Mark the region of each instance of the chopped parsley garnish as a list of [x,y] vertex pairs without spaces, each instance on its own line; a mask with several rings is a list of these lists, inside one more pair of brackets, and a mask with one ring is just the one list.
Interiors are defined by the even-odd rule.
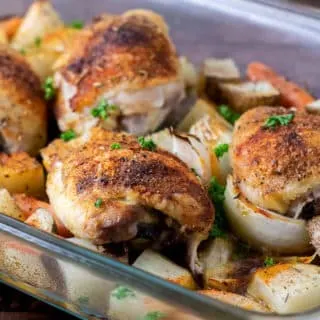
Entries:
[[60,138],[66,142],[67,142],[75,138],[76,137],[76,133],[71,129],[66,131],[62,133],[61,132]]
[[34,41],[34,45],[39,48],[41,46],[42,40],[40,37],[36,37]]
[[279,115],[273,115],[268,118],[265,122],[263,127],[265,128],[269,128],[273,129],[278,126],[287,126],[294,118],[294,113],[289,113],[291,114]]
[[209,196],[214,204],[215,208],[215,219],[210,235],[214,237],[225,237],[227,232],[226,230],[227,228],[227,222],[223,206],[223,203],[225,199],[224,192],[225,194],[225,187],[220,184],[215,177],[212,177],[209,185],[208,192]]
[[120,143],[112,143],[110,147],[111,150],[114,150],[121,149],[121,147]]
[[152,311],[154,312],[150,312],[145,315],[142,319],[143,320],[156,320],[163,319],[167,315],[159,311]]
[[100,208],[103,202],[104,201],[100,198],[99,198],[95,201],[94,205],[96,208]]
[[138,136],[138,141],[142,148],[145,149],[152,151],[154,151],[157,147],[155,143],[154,143],[152,139],[146,139],[145,137],[141,136],[139,138]]
[[273,258],[271,257],[266,257],[264,261],[264,266],[267,267],[273,266],[275,263]]
[[108,103],[109,102],[105,99],[102,99],[97,105],[96,107],[91,110],[91,115],[95,117],[98,117],[104,120],[108,118],[110,116],[110,112],[118,109],[118,107],[116,105]]
[[123,286],[119,286],[119,287],[113,290],[111,295],[119,300],[121,300],[128,297],[134,297],[135,295],[134,291],[128,288]]
[[77,29],[82,29],[84,26],[84,21],[80,20],[74,20],[68,25],[72,28]]
[[225,105],[220,105],[218,109],[219,112],[222,117],[226,120],[233,125],[236,121],[237,120],[238,120],[240,116],[241,115],[231,109],[229,106]]
[[53,77],[47,77],[42,87],[44,91],[45,95],[44,98],[48,101],[54,98],[56,93],[55,90]]
[[88,304],[89,302],[89,297],[87,296],[81,296],[76,300],[80,303],[78,304]]
[[214,148],[214,152],[217,157],[218,158],[222,157],[224,154],[228,152],[229,148],[229,144],[220,144],[218,145]]
[[20,54],[25,55],[26,55],[26,50],[23,48],[19,50]]

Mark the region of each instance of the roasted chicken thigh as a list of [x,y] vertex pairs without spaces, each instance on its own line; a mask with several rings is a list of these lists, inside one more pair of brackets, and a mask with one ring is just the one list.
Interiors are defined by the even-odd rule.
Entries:
[[[80,135],[92,127],[100,126],[110,130],[121,129],[136,134],[142,134],[154,130],[161,124],[172,109],[178,107],[185,94],[185,89],[181,69],[174,45],[168,35],[167,27],[163,19],[153,12],[144,10],[133,10],[118,16],[105,15],[95,21],[92,25],[85,29],[72,49],[61,59],[65,61],[55,77],[58,90],[58,97],[56,107],[56,114],[59,126],[62,131],[73,128]],[[93,115],[92,108],[105,108],[104,116]]]

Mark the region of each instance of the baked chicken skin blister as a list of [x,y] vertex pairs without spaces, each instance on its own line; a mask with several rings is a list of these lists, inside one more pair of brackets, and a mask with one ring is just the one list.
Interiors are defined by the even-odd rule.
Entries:
[[[246,309],[264,313],[291,314],[312,309],[320,305],[320,271],[318,254],[320,249],[320,103],[308,92],[259,61],[248,64],[246,75],[241,75],[235,60],[212,57],[205,60],[198,71],[186,57],[179,57],[164,18],[149,10],[131,10],[118,15],[103,13],[86,24],[82,21],[64,22],[48,1],[35,1],[23,17],[12,17],[0,23],[0,89],[2,93],[0,128],[1,141],[0,168],[0,211],[27,224],[140,269],[209,297]],[[102,294],[108,303],[108,315],[113,319],[147,319],[148,314],[158,312],[158,319],[198,319],[126,287],[109,287],[90,275],[80,277],[73,267],[62,262],[61,268],[66,286],[77,283],[76,290],[69,290],[71,300],[84,293],[92,298],[93,307],[100,306]],[[10,250],[19,253],[19,248],[1,243],[1,253],[5,268],[10,268]],[[177,125],[164,128],[173,112],[184,114]],[[32,262],[38,264],[44,279],[50,278],[35,250]],[[195,103],[187,110],[184,101],[196,95]],[[20,262],[28,263],[21,248]]]

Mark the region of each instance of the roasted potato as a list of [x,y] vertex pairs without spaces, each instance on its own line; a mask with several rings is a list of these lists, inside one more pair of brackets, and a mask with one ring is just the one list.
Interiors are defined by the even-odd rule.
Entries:
[[25,220],[25,223],[43,231],[45,231],[51,233],[54,231],[54,220],[51,213],[47,210],[42,208],[38,208],[36,211]]
[[0,28],[0,44],[3,45],[7,45],[8,43],[8,39],[6,34],[5,31]]
[[13,16],[11,17],[0,21],[0,31],[1,29],[4,33],[6,37],[7,41],[11,40],[12,38],[15,34],[20,26],[21,22],[22,22],[22,18],[17,16]]
[[236,82],[240,81],[240,72],[237,66],[234,61],[235,60],[229,59],[223,59],[209,58],[204,61],[203,66],[203,70],[202,72],[204,80],[204,88],[205,92],[209,97],[215,101],[219,98],[218,95],[218,85],[222,83],[229,83]]
[[181,267],[177,265],[165,257],[151,250],[145,250],[138,258],[133,265],[135,267],[143,270],[174,283],[190,289],[195,289],[197,286],[191,274],[188,270]]
[[279,101],[280,95],[279,91],[272,86],[269,82],[263,81],[257,82],[230,83],[221,83],[218,85],[220,94],[220,101],[224,102],[230,106],[238,112],[242,113],[252,108],[263,105],[270,106],[276,105]]
[[249,310],[254,311],[262,312],[266,313],[271,312],[263,303],[260,303],[249,297],[237,294],[234,293],[210,289],[212,290],[204,290],[198,291],[199,293],[210,297],[211,298],[216,299],[228,304],[231,304],[238,307]]
[[16,204],[14,199],[6,189],[0,189],[0,213],[4,214],[13,218],[23,221],[25,220],[27,216],[25,214]]
[[63,26],[63,23],[58,14],[53,7],[49,0],[37,0],[31,4],[12,40],[11,44],[13,48],[18,49],[25,49],[31,46],[37,46],[37,42],[40,42],[42,37],[46,35]]
[[42,166],[35,158],[30,157],[27,153],[22,152],[18,153],[14,153],[10,155],[0,153],[0,187],[7,189],[11,193],[26,193],[26,194],[38,197],[43,197],[45,193],[45,182],[44,171]]
[[281,314],[284,314],[307,311],[320,305],[320,267],[309,264],[279,264],[271,267],[258,270],[254,275],[248,288],[248,293],[255,298],[263,301],[273,310]]
[[319,114],[320,112],[320,100],[317,100],[315,101],[311,103],[310,103],[305,107],[307,111],[311,113],[315,113]]

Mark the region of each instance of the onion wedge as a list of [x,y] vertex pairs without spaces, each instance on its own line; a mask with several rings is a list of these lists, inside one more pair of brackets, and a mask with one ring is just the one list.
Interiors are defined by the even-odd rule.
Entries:
[[278,254],[301,254],[311,252],[310,239],[306,227],[306,222],[303,220],[285,217],[267,210],[262,209],[254,205],[250,202],[241,194],[239,189],[235,185],[232,176],[228,176],[225,197],[225,211],[231,227],[236,234],[244,241],[248,243],[253,247],[260,250],[266,250],[274,252]]

